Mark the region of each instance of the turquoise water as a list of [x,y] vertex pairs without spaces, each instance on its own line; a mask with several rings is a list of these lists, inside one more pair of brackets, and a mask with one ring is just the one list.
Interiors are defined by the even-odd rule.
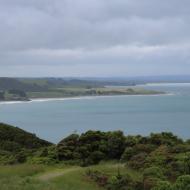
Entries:
[[69,134],[75,131],[82,132],[90,129],[107,131],[110,130],[123,130],[127,134],[137,134],[146,135],[152,132],[170,131],[184,138],[190,138],[190,84],[173,84],[157,85],[152,84],[152,85],[142,86],[149,89],[163,90],[173,94],[174,95],[148,96],[126,96],[104,97],[93,98],[50,101],[42,102],[6,104],[0,104],[0,122],[8,123],[22,128],[35,134],[40,137],[53,142],[57,142]]

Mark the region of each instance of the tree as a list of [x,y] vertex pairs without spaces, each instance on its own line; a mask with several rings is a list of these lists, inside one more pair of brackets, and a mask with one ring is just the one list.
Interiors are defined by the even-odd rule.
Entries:
[[127,147],[121,157],[121,161],[123,162],[128,161],[137,153],[133,147]]
[[190,190],[190,175],[185,175],[178,177],[178,178],[174,186],[174,190]]
[[153,144],[159,145],[158,146],[166,144],[164,145],[174,145],[184,142],[176,136],[171,133],[167,132],[163,132],[159,134],[154,134],[152,133],[149,140],[151,140],[149,141]]
[[95,152],[92,152],[88,158],[88,164],[98,164],[105,156],[102,152],[98,151],[93,151]]
[[118,131],[114,131],[116,132],[112,132],[108,133],[108,152],[109,158],[114,159],[120,159],[125,149],[125,137],[123,133],[124,132]]
[[185,155],[184,162],[184,170],[186,174],[190,174],[190,153],[188,153]]
[[145,166],[147,155],[148,157],[147,153],[142,152],[140,153],[139,153],[132,157],[128,163],[127,162],[128,166],[129,166],[134,169],[139,169],[143,167],[144,167],[144,164]]
[[79,135],[75,134],[73,134],[64,139],[57,145],[58,155],[59,160],[65,160],[74,159],[74,153],[77,146],[78,145]]

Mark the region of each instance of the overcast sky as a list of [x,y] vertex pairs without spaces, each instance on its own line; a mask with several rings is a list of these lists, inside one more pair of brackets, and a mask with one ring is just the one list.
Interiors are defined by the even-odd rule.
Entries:
[[0,76],[69,76],[95,76],[99,77],[153,75],[190,75],[190,0],[0,0]]

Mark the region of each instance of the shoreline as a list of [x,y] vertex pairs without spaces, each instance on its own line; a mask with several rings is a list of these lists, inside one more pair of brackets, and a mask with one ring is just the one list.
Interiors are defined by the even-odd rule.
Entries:
[[31,99],[28,101],[0,101],[0,105],[7,104],[23,104],[42,102],[58,101],[62,101],[75,100],[92,99],[105,98],[122,97],[128,97],[133,96],[137,97],[144,96],[164,96],[175,95],[171,93],[165,93],[163,94],[142,94],[126,95],[107,95],[91,96],[85,96],[71,97],[55,98],[37,98]]
[[137,87],[140,86],[190,86],[190,82],[180,82],[176,83],[178,82],[173,83],[163,82],[156,83],[152,82],[154,83],[148,83],[136,85]]

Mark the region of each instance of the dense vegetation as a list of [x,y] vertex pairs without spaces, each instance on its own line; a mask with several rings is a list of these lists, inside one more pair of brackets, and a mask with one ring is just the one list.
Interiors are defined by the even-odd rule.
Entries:
[[44,140],[42,140],[37,137],[33,134],[26,132],[23,130],[16,127],[12,127],[12,126],[0,123],[0,164],[12,164],[25,162],[27,158],[27,156],[30,156],[36,151],[43,147],[46,147],[52,145],[52,144]]
[[[76,134],[73,134],[65,138],[56,145],[54,145],[38,138],[34,135],[26,132],[18,128],[15,128],[4,124],[0,124],[0,165],[6,165],[18,163],[37,164],[45,165],[50,167],[54,167],[66,165],[68,172],[76,172],[76,175],[80,176],[81,180],[86,180],[85,184],[88,183],[96,184],[99,188],[111,190],[120,190],[124,189],[135,190],[190,190],[190,141],[188,140],[184,141],[171,133],[164,132],[159,134],[151,134],[150,136],[144,137],[139,135],[135,136],[126,136],[120,131],[109,132],[93,131],[88,131],[80,135]],[[83,173],[79,174],[81,170]]]
[[58,158],[61,160],[78,160],[81,165],[85,166],[99,163],[102,160],[111,160],[115,159],[124,164],[126,167],[139,172],[142,176],[141,180],[136,180],[127,175],[126,176],[119,173],[115,176],[110,176],[98,171],[93,171],[89,170],[87,174],[89,177],[108,189],[142,189],[146,190],[155,189],[153,190],[162,189],[174,189],[178,190],[181,189],[185,190],[190,188],[190,163],[190,141],[184,141],[171,133],[152,134],[148,137],[136,136],[125,136],[121,131],[111,132],[89,131],[81,135],[74,134],[61,141],[58,145]]

